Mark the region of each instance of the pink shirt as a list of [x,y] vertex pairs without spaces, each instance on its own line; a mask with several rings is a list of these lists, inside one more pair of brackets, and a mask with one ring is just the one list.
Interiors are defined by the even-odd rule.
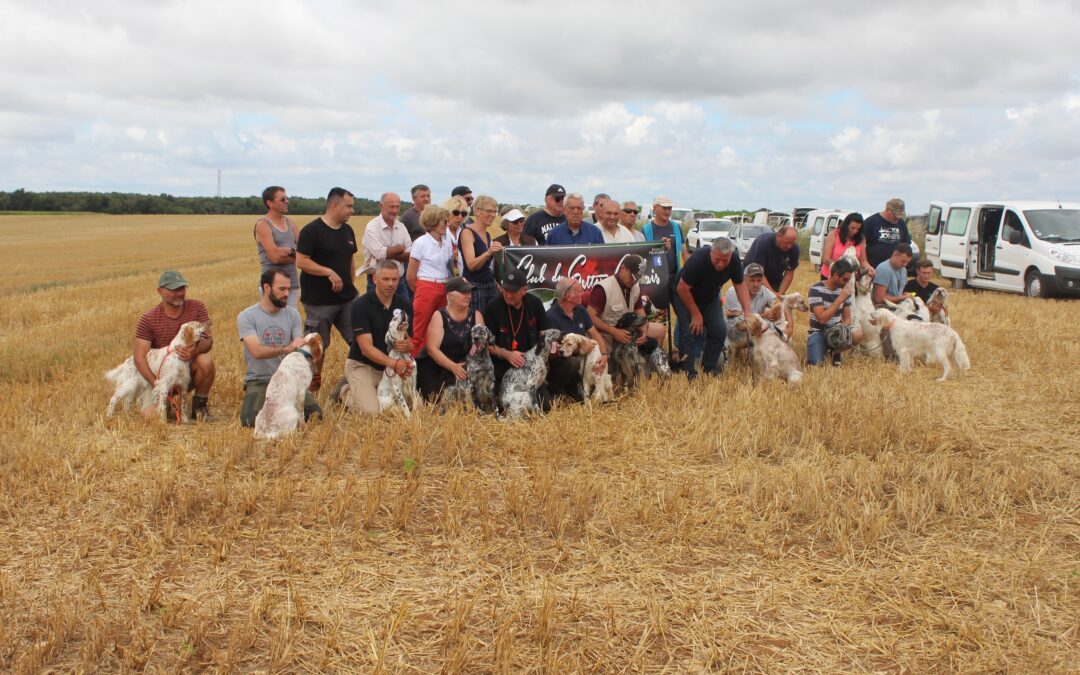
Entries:
[[[854,248],[856,257],[861,260],[865,248],[865,244],[854,245],[849,242],[845,244],[840,241],[838,232],[835,238],[833,249],[828,259],[835,261],[843,256],[845,251],[850,248]],[[831,265],[827,265],[823,263],[821,267],[821,274],[826,278],[830,276]]]

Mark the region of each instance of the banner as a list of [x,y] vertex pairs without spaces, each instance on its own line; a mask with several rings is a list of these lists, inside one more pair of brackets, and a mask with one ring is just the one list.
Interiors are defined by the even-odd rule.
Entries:
[[581,284],[585,292],[583,303],[587,304],[591,289],[606,278],[614,274],[624,257],[633,254],[643,257],[645,270],[639,281],[642,295],[648,297],[655,306],[663,308],[667,306],[669,294],[669,277],[666,256],[662,242],[650,242],[626,244],[563,246],[511,247],[503,249],[499,270],[501,279],[503,270],[515,267],[525,272],[530,289],[541,288],[554,289],[557,282],[567,276],[577,279]]

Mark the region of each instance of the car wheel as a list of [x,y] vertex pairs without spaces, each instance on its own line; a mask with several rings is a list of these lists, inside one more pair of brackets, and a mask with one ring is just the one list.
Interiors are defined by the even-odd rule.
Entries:
[[1049,286],[1045,281],[1037,270],[1033,270],[1028,273],[1025,282],[1025,294],[1029,297],[1045,298],[1049,296]]

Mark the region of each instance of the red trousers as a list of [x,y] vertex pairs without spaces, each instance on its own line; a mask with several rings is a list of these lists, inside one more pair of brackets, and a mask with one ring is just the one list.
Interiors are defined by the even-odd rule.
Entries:
[[447,305],[445,284],[431,281],[418,280],[416,285],[413,302],[413,347],[412,354],[414,358],[418,356],[426,341],[427,328],[431,318],[434,313]]

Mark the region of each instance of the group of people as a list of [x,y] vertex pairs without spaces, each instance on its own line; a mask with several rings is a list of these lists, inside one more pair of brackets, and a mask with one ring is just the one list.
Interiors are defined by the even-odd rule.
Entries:
[[[253,233],[261,266],[259,301],[239,313],[236,324],[246,364],[240,422],[250,427],[261,408],[266,387],[282,359],[300,346],[306,333],[319,333],[326,354],[335,328],[348,347],[348,358],[331,398],[360,413],[378,414],[377,386],[384,374],[415,375],[422,396],[434,400],[449,383],[466,379],[465,360],[472,346],[471,327],[485,324],[495,337],[488,349],[495,367],[496,386],[508,369],[523,367],[527,353],[539,344],[541,331],[550,328],[591,337],[601,351],[597,369],[608,367],[607,358],[616,343],[635,341],[642,353],[665,347],[668,331],[664,323],[650,322],[639,336],[616,326],[624,312],[645,313],[639,281],[645,265],[638,255],[625,256],[616,272],[591,289],[585,304],[580,281],[569,276],[558,282],[550,309],[528,291],[525,273],[514,268],[496,276],[495,255],[512,246],[577,245],[655,241],[666,251],[674,311],[676,362],[692,380],[700,369],[709,376],[721,373],[726,332],[788,291],[800,259],[795,229],[787,225],[758,237],[742,261],[730,239],[720,236],[708,247],[688,252],[679,224],[671,221],[672,201],[663,195],[653,200],[653,217],[638,230],[639,206],[600,194],[593,200],[594,223],[584,220],[584,198],[554,183],[546,191],[543,208],[528,216],[515,206],[502,209],[502,237],[489,233],[500,210],[495,199],[458,185],[441,205],[432,204],[430,188],[420,184],[411,189],[412,206],[402,214],[400,196],[389,192],[380,196],[380,213],[369,222],[360,241],[349,223],[354,208],[354,194],[337,186],[328,192],[324,213],[300,228],[288,217],[288,197],[283,186],[269,186],[261,195],[268,212],[256,221]],[[868,273],[875,274],[875,301],[894,300],[912,290],[904,271],[912,253],[901,200],[890,200],[883,212],[866,219],[851,213],[826,242],[821,280],[808,291],[811,310],[808,362],[820,364],[831,350],[836,361],[844,346],[817,337],[834,324],[851,327],[849,346],[858,342],[857,326],[852,328],[847,281],[855,271],[844,254],[849,247]],[[208,328],[188,359],[192,370],[192,418],[206,417],[214,373],[208,311],[203,303],[186,297],[188,282],[178,271],[166,271],[159,280],[160,304],[139,318],[133,360],[145,380],[155,383],[146,358],[149,349],[167,346],[185,321],[201,320]],[[545,394],[580,398],[580,357],[553,357]],[[313,378],[304,406],[306,416],[320,413],[322,358],[312,362]],[[386,345],[387,328],[397,311],[409,316],[410,338]],[[918,294],[928,287],[920,266]],[[875,259],[891,246],[887,261]],[[731,283],[725,299],[720,289]]]

